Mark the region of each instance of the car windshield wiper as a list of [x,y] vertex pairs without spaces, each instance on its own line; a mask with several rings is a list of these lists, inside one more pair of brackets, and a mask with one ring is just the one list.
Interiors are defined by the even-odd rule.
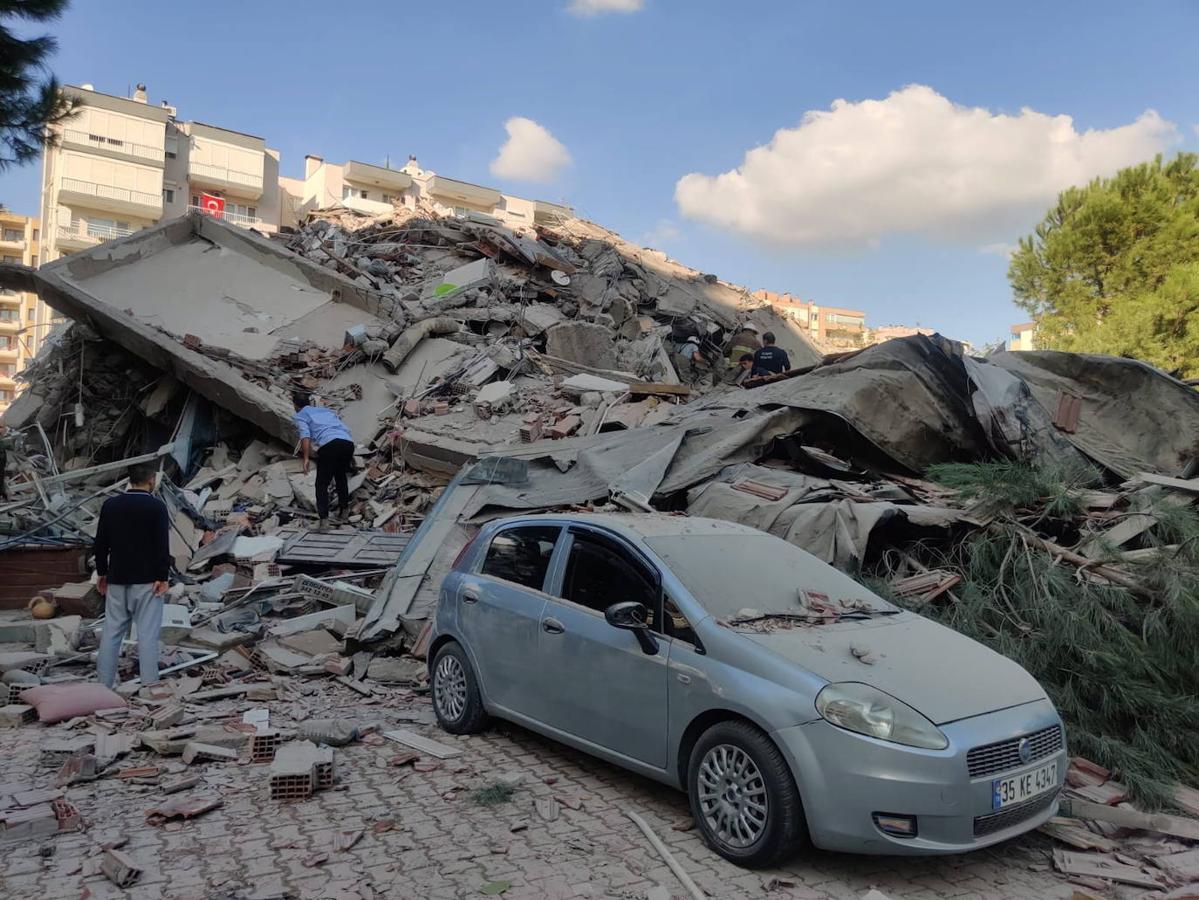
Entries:
[[767,612],[735,617],[726,620],[727,624],[733,626],[773,620],[793,621],[808,624],[826,624],[848,619],[859,620],[866,620],[879,616],[888,616],[900,613],[901,609],[864,609],[856,608],[843,611],[830,612],[823,614],[815,612]]

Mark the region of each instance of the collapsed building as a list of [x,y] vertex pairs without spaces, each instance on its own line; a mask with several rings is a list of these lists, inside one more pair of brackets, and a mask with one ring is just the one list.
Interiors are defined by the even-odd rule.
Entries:
[[[30,275],[41,298],[70,320],[25,374],[28,386],[3,419],[21,441],[9,460],[9,499],[0,503],[0,605],[16,608],[38,594],[85,620],[101,611],[88,584],[87,555],[99,508],[133,460],[155,460],[163,467],[160,494],[171,510],[178,622],[172,664],[185,673],[243,647],[245,671],[335,677],[361,687],[376,676],[420,684],[422,641],[442,577],[481,522],[517,512],[599,508],[726,518],[775,534],[928,614],[969,607],[970,561],[953,555],[976,539],[1012,536],[1043,559],[1034,573],[1067,574],[1086,590],[1165,606],[1160,562],[1193,583],[1167,600],[1192,608],[1196,546],[1161,509],[1193,511],[1199,488],[1199,391],[1137,360],[1044,351],[973,357],[941,336],[917,335],[823,357],[798,329],[739,287],[627,242],[596,224],[570,217],[521,232],[484,219],[449,218],[416,208],[371,217],[337,208],[316,213],[299,230],[268,239],[196,213],[56,261]],[[299,387],[339,412],[358,445],[352,507],[332,534],[315,532],[315,475],[300,472],[289,393]],[[739,379],[725,348],[745,322],[776,334],[793,367],[780,375]],[[988,494],[953,466],[1048,474],[1070,504],[1049,511],[1044,477],[1026,501]],[[96,631],[81,625],[68,650],[41,669],[50,683],[89,677],[85,652]],[[1194,748],[1175,749],[1166,780],[1194,778],[1198,762]],[[980,637],[1008,650],[1005,623],[1025,612],[1012,608],[997,625],[979,618]],[[1118,761],[1086,736],[1107,723],[1084,723],[1081,749],[1109,766]],[[1185,694],[1196,676],[1194,648],[1176,666],[1191,673],[1167,691]],[[709,364],[679,360],[678,349],[697,337]]]

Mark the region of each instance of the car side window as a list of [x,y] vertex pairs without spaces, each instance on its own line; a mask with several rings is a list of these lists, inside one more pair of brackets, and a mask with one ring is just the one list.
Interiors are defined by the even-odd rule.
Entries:
[[570,601],[602,613],[611,605],[618,602],[633,601],[645,604],[651,625],[657,614],[658,592],[657,580],[644,564],[619,547],[616,543],[582,533],[576,533],[570,550],[563,582],[562,596]]
[[663,626],[661,630],[663,634],[676,640],[688,643],[694,646],[698,644],[698,640],[693,630],[685,617],[668,594],[663,596]]
[[501,579],[540,591],[543,589],[556,541],[562,529],[555,526],[526,526],[506,529],[493,536],[481,569],[481,574]]

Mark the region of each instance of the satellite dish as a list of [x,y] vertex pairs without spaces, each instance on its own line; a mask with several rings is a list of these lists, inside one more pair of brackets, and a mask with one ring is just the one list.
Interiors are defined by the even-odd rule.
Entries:
[[558,285],[564,287],[570,285],[571,281],[570,277],[564,272],[560,270],[551,270],[551,279]]

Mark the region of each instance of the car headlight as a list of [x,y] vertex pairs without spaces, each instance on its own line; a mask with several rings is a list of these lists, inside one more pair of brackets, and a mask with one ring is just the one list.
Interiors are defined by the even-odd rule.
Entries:
[[937,750],[948,747],[948,739],[934,724],[913,708],[884,692],[866,684],[849,682],[826,685],[816,697],[816,708],[821,717],[832,724],[850,731],[908,746]]

